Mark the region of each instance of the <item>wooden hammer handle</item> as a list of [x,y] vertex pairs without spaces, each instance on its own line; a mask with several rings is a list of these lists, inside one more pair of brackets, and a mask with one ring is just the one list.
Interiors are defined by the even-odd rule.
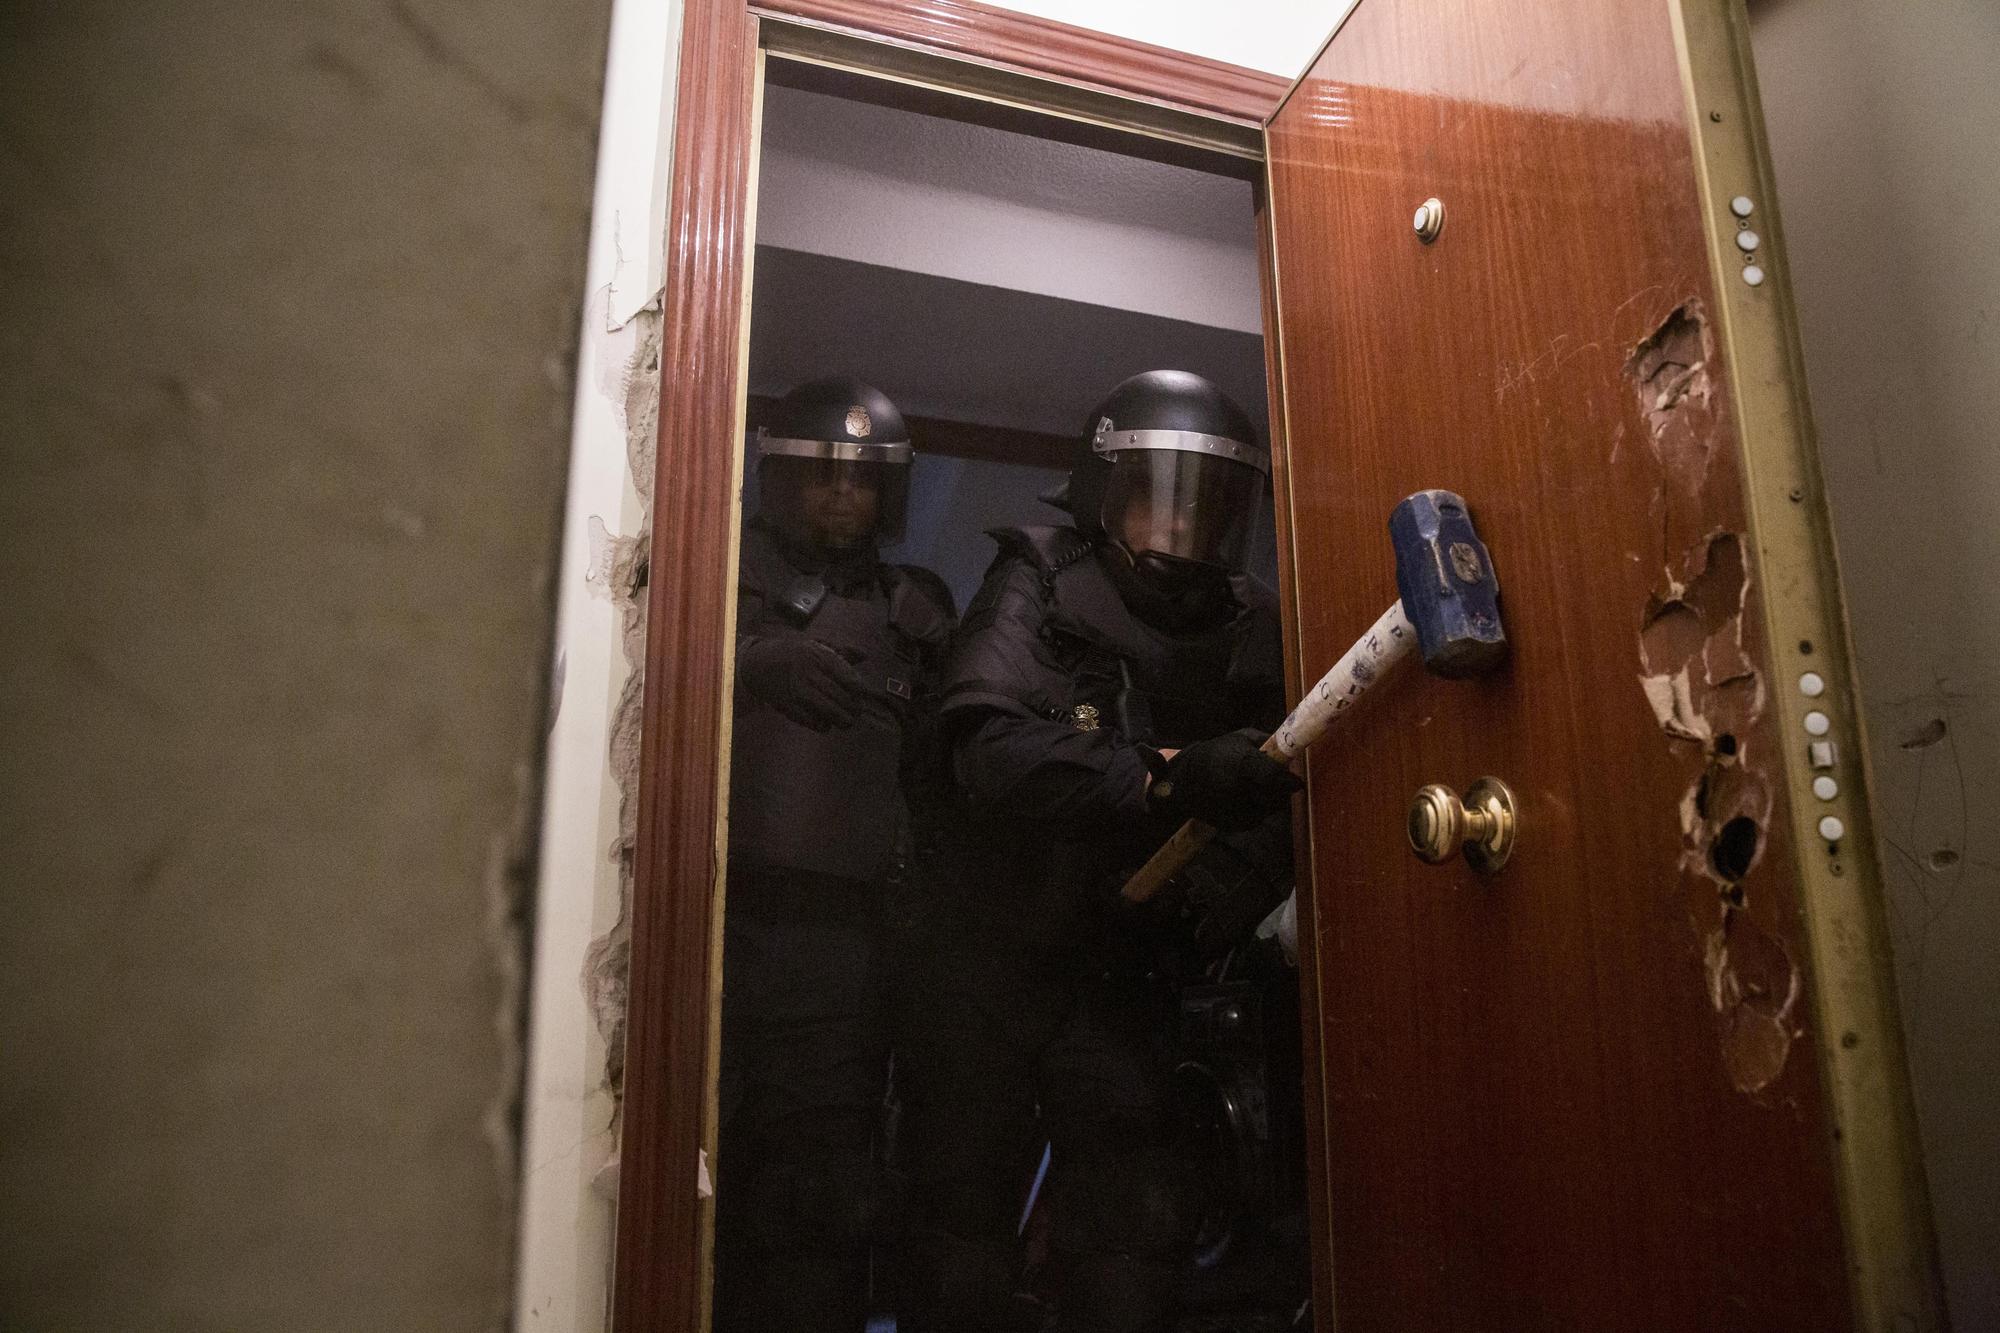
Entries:
[[[1154,896],[1211,841],[1217,831],[1215,827],[1199,820],[1187,820],[1123,887],[1122,894],[1128,901],[1143,902]],[[1275,732],[1260,748],[1262,752],[1282,762],[1287,758],[1279,748]]]
[[[1407,654],[1417,636],[1398,599],[1305,696],[1261,747],[1263,753],[1285,763],[1307,748],[1387,670]],[[1125,885],[1121,892],[1128,901],[1143,902],[1155,895],[1211,840],[1217,830],[1201,821],[1188,820]]]

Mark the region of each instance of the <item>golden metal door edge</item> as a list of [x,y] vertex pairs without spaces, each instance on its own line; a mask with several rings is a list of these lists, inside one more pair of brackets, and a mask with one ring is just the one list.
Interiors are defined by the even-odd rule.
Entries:
[[[1858,1328],[1909,1331],[1944,1329],[1934,1241],[1897,1010],[1886,914],[1868,796],[1867,752],[1832,541],[1825,511],[1777,208],[1742,0],[1670,0],[1718,305],[1718,332],[1738,421],[1748,525],[1758,564],[1783,771],[1789,795],[1822,1072],[1831,1106],[1836,1170],[1848,1248],[1852,1300]],[[1825,739],[1837,747],[1835,798],[1815,793],[1807,714],[1826,717]],[[1748,201],[1757,235],[1740,244],[1737,199]],[[1808,696],[1799,685],[1808,670],[1824,681],[1824,695]]]

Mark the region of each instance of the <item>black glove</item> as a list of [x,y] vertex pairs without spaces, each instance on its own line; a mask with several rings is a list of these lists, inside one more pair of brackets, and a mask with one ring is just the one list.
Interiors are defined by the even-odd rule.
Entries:
[[866,696],[866,687],[852,666],[831,647],[800,635],[745,640],[737,656],[738,685],[788,718],[817,732],[851,726],[857,718],[856,704]]
[[1264,736],[1253,728],[1245,728],[1186,747],[1158,765],[1146,798],[1152,811],[1178,819],[1196,819],[1222,829],[1245,830],[1286,805],[1303,784],[1284,764],[1260,751]]

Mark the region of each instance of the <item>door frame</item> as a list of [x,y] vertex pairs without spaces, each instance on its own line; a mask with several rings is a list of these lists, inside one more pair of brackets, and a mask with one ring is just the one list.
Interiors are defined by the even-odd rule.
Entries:
[[[716,909],[723,877],[735,541],[763,50],[781,30],[787,52],[807,55],[829,42],[848,62],[893,77],[1088,123],[1235,148],[1260,162],[1262,124],[1291,81],[1228,64],[962,0],[684,0],[666,220],[660,395],[627,1006],[627,1044],[612,1285],[612,1326],[622,1333],[701,1333],[708,1314],[712,1202],[697,1191],[698,1164],[714,1153],[721,933]],[[1280,569],[1287,584],[1289,541],[1280,513]],[[1267,370],[1275,380],[1266,300]],[[1280,460],[1273,399],[1274,470]]]

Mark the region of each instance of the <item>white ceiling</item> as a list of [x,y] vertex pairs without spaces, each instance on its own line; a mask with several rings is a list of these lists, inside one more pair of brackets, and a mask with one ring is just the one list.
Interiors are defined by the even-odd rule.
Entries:
[[767,89],[757,237],[759,243],[1245,332],[1261,332],[1255,232],[1250,186],[1244,181],[1104,151],[771,84]]
[[1122,379],[1149,368],[1183,369],[1206,375],[1240,403],[1263,434],[1267,419],[1262,336],[1085,303],[759,245],[756,253],[748,376],[752,393],[779,395],[806,378],[849,373],[878,386],[907,413],[1070,436],[1081,432],[1093,407]]
[[990,0],[1002,7],[1291,78],[1298,72],[1354,4],[1352,0],[1012,0]]

